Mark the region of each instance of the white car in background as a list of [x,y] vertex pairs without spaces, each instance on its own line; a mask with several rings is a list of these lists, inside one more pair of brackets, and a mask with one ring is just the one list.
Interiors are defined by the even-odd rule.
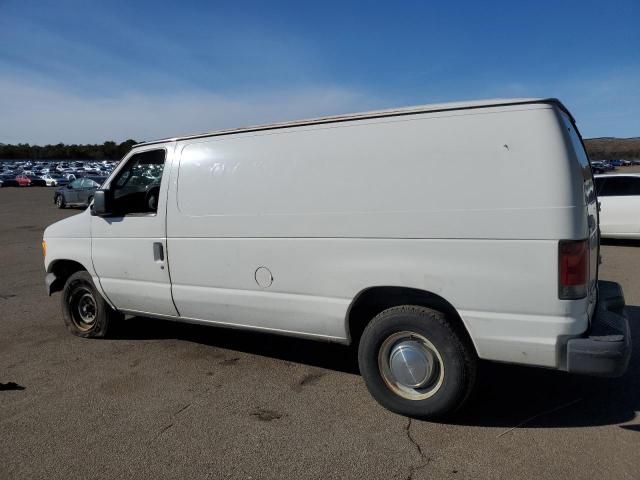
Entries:
[[595,175],[597,197],[601,205],[600,216],[600,224],[601,238],[640,239],[640,174],[629,174]]
[[57,181],[48,174],[45,174],[40,176],[41,179],[45,180],[47,188],[48,187],[52,186],[56,186],[58,185]]

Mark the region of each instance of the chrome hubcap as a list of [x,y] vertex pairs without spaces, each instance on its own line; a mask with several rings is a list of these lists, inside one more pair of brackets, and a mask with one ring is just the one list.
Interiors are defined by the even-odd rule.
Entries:
[[392,334],[382,343],[378,356],[378,363],[382,377],[388,387],[397,394],[405,398],[413,400],[422,400],[435,394],[441,386],[444,380],[444,367],[440,354],[433,344],[425,337],[414,332],[405,331]]
[[428,382],[433,375],[434,368],[434,359],[433,354],[423,347],[420,342],[413,340],[407,340],[399,343],[392,348],[389,361],[390,365],[390,371],[394,377],[401,385],[412,388],[419,388]]

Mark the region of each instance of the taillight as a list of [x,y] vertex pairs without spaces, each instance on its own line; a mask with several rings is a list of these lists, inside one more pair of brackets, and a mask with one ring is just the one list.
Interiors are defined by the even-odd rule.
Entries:
[[587,240],[563,240],[559,242],[559,254],[558,258],[559,276],[559,286],[558,295],[560,299],[578,299],[586,297],[589,278],[589,248]]

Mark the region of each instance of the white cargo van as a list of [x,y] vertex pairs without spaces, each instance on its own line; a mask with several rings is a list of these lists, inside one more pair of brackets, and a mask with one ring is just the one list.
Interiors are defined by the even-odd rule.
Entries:
[[457,409],[466,399],[474,383],[478,359],[545,367],[576,373],[615,376],[625,372],[631,347],[622,291],[617,284],[598,281],[599,239],[597,201],[590,167],[575,122],[564,106],[556,99],[520,99],[434,105],[332,117],[224,131],[145,143],[135,146],[95,195],[91,209],[46,228],[44,242],[47,292],[61,291],[64,318],[71,333],[85,337],[105,337],[111,324],[124,314],[264,331],[357,345],[361,373],[373,397],[392,411],[418,417],[435,417]]

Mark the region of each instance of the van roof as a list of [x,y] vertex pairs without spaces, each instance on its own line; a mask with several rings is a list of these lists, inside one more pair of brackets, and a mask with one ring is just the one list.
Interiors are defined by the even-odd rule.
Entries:
[[362,119],[400,116],[424,113],[457,110],[465,110],[482,108],[546,103],[556,105],[574,120],[564,105],[557,98],[514,98],[512,99],[494,99],[471,101],[430,104],[406,107],[328,116],[284,122],[220,130],[210,132],[142,142],[133,146],[135,147],[183,140],[225,135],[237,133],[249,132],[328,123],[336,123]]

